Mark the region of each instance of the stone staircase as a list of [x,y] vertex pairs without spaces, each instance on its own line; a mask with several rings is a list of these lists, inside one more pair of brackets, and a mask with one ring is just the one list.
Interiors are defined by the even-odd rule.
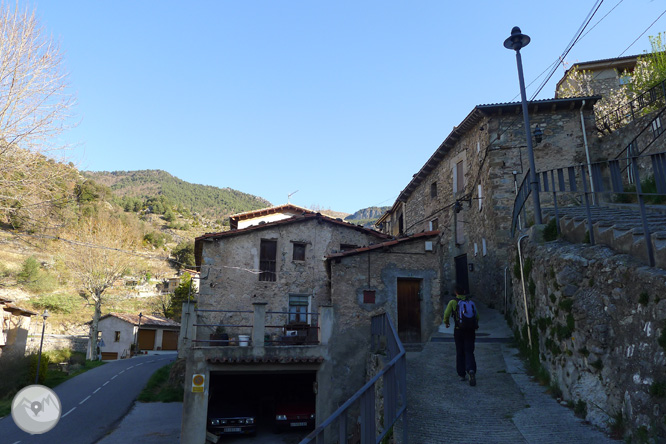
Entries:
[[[616,251],[634,256],[649,265],[645,235],[638,205],[626,204],[604,204],[600,206],[591,206],[591,211],[595,244],[608,246]],[[652,243],[656,267],[666,269],[666,205],[650,205],[646,207],[650,239]],[[559,207],[558,212],[560,219],[560,230],[563,238],[571,242],[581,243],[586,241],[587,233],[587,212],[584,206],[575,207]],[[553,208],[543,208],[544,224],[556,216]]]

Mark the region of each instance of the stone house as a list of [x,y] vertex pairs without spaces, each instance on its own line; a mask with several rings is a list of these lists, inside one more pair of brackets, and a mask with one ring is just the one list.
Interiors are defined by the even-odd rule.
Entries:
[[110,313],[101,317],[98,326],[102,343],[101,354],[103,360],[112,360],[130,357],[130,353],[133,344],[138,344],[138,350],[145,351],[169,350],[176,351],[177,349],[180,324],[174,321],[151,315],[138,315],[123,313]]
[[[476,106],[447,137],[403,190],[389,211],[378,220],[377,225],[380,231],[395,236],[410,235],[431,230],[440,230],[439,246],[442,274],[442,296],[448,295],[450,283],[456,282],[466,286],[475,297],[495,306],[504,302],[509,266],[515,253],[515,240],[510,237],[513,205],[517,188],[529,172],[529,166],[520,102]],[[551,99],[529,102],[529,108],[532,129],[539,127],[543,133],[540,141],[535,141],[534,152],[537,171],[583,163],[588,155],[593,162],[601,157],[592,107],[599,97],[582,97],[566,99]],[[530,214],[522,223],[532,223]]]
[[38,313],[21,308],[13,304],[12,300],[6,298],[0,297],[0,358],[5,355],[14,354],[20,356],[24,356],[25,354],[31,317],[39,314]]
[[575,81],[572,77],[572,73],[576,71],[580,72],[584,71],[591,74],[591,85],[595,94],[606,96],[610,91],[618,88],[627,83],[628,79],[635,67],[638,59],[637,55],[623,57],[576,63],[572,65],[568,68],[563,76],[556,85],[555,98],[560,98],[561,91],[569,86],[573,86]]
[[[370,344],[370,320],[376,313],[389,313],[394,320],[403,315],[403,335],[419,338],[428,337],[437,326],[431,314],[440,311],[437,232],[422,233],[412,238],[394,239],[382,233],[308,211],[269,222],[247,225],[243,228],[200,236],[195,241],[195,255],[200,271],[200,290],[196,307],[184,305],[182,339],[186,368],[186,381],[193,381],[192,389],[186,385],[181,438],[188,442],[204,442],[209,395],[221,391],[227,392],[226,402],[234,404],[231,393],[239,386],[244,387],[242,397],[258,406],[260,421],[272,421],[271,414],[286,392],[299,392],[302,398],[316,406],[316,422],[322,422],[366,382],[366,365]],[[400,302],[407,306],[416,305],[412,310],[399,306]]]

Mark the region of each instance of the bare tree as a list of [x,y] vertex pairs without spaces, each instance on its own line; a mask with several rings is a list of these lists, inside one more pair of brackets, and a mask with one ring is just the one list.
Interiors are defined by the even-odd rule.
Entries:
[[69,240],[61,242],[60,257],[68,268],[70,273],[80,290],[80,294],[87,302],[94,307],[94,312],[90,330],[88,356],[92,358],[95,354],[94,350],[98,334],[98,325],[103,306],[107,298],[106,291],[118,281],[126,271],[134,268],[135,257],[132,253],[140,241],[134,231],[130,229],[120,219],[109,214],[102,213],[82,220],[68,235]]
[[0,214],[4,214],[6,221],[37,219],[52,204],[64,198],[63,190],[72,191],[71,180],[65,179],[76,171],[72,168],[56,162],[55,155],[65,153],[58,137],[66,127],[70,117],[70,110],[74,103],[74,96],[69,92],[66,74],[63,70],[62,57],[58,44],[40,27],[33,11],[19,9],[18,2],[13,9],[6,4],[0,4]]

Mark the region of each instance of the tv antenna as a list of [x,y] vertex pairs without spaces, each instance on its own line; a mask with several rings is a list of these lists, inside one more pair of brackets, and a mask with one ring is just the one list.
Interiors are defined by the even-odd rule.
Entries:
[[297,190],[289,194],[288,195],[288,203],[287,201],[288,205],[290,203],[290,199],[292,195],[298,192],[300,190]]

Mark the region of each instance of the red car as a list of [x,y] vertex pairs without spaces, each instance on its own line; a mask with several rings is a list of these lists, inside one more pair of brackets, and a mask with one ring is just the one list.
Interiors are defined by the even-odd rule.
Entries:
[[315,425],[315,404],[314,400],[300,399],[288,399],[277,403],[275,421],[275,428],[277,432],[296,429],[314,429]]

